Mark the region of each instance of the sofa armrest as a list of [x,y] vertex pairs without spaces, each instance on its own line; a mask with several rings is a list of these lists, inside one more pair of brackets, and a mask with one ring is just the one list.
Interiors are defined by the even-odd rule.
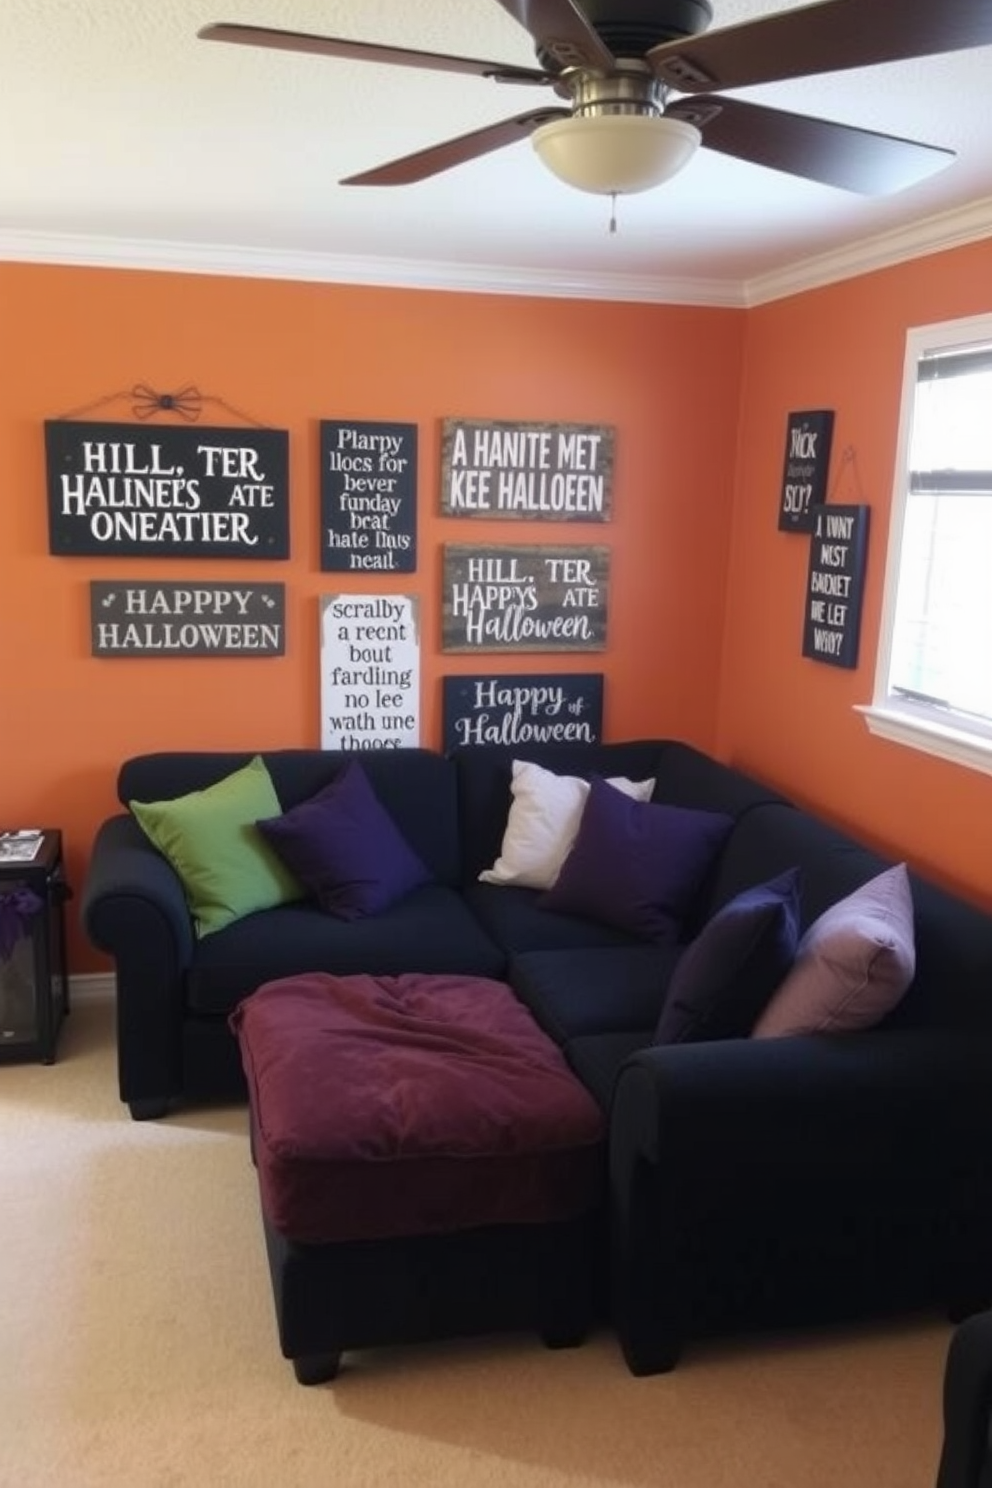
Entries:
[[152,1114],[182,1089],[183,980],[196,946],[194,928],[180,880],[166,859],[156,851],[131,816],[121,815],[105,820],[96,834],[81,897],[81,920],[94,945],[114,958],[117,987],[118,1065],[121,1097],[130,1103],[134,1114]]
[[[835,1160],[841,1143],[846,1163],[871,1160],[864,1143],[898,1134],[907,1119],[932,1131],[974,1126],[976,1144],[988,1134],[992,1117],[985,1111],[992,1035],[935,1028],[846,1034],[704,1042],[645,1048],[629,1058],[619,1074],[614,1100],[611,1139],[615,1156],[623,1163],[634,1152],[656,1165],[680,1155],[682,1161],[729,1163],[755,1157],[781,1165],[822,1156]],[[914,1172],[918,1173],[922,1152],[914,1153]]]
[[610,1169],[615,1321],[629,1363],[636,1374],[672,1367],[686,1335],[704,1318],[749,1291],[758,1310],[785,1297],[798,1307],[811,1289],[838,1315],[858,1288],[871,1296],[881,1274],[894,1290],[930,1289],[929,1301],[962,1306],[992,1284],[987,1257],[992,1249],[992,1103],[988,1098],[992,1037],[975,1032],[918,1029],[761,1040],[739,1040],[647,1048],[628,1058],[617,1080],[610,1123]]

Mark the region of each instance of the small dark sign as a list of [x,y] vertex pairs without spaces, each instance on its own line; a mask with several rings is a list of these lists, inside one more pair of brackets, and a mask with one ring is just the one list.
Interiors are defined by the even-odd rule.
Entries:
[[442,462],[441,513],[447,515],[471,517],[604,522],[610,520],[614,453],[614,430],[611,426],[529,422],[471,421],[448,419],[442,423]]
[[320,427],[321,489],[321,569],[332,572],[411,572],[416,571],[417,425],[405,423],[322,421]]
[[607,600],[610,549],[601,546],[471,547],[452,545],[444,547],[442,649],[446,651],[592,651],[606,648]]
[[285,654],[285,593],[283,584],[177,582],[124,580],[120,582],[90,581],[91,654],[106,657],[149,656],[276,656]]
[[814,530],[811,539],[802,655],[840,667],[854,668],[857,663],[870,508],[862,505],[842,505],[825,504],[816,509]]
[[778,529],[808,533],[813,530],[815,508],[826,500],[827,485],[834,418],[833,410],[790,412],[787,419],[786,444]]
[[288,485],[288,433],[282,430],[162,426],[147,428],[129,424],[47,421],[45,425],[50,553],[62,556],[131,556],[283,559],[289,555]]
[[443,726],[445,751],[467,744],[522,745],[536,743],[598,743],[602,738],[603,674],[462,675],[443,678]]

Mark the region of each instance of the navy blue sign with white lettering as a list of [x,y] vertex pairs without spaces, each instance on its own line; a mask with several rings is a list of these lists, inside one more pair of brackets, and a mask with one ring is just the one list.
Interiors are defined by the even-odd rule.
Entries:
[[443,679],[443,731],[445,751],[467,744],[521,745],[546,742],[563,743],[598,743],[602,738],[603,674],[554,674],[448,676]]
[[816,508],[814,532],[811,537],[802,653],[804,657],[847,668],[854,668],[857,664],[870,509],[867,505],[837,505],[830,503]]
[[834,416],[833,409],[790,412],[787,419],[786,441],[778,529],[808,533],[814,529],[816,510],[826,499]]
[[288,434],[284,430],[169,426],[150,427],[65,420],[45,422],[50,553],[62,556],[131,556],[283,559],[289,556],[288,481]]
[[416,529],[417,425],[405,423],[322,421],[320,427],[321,485],[321,569],[328,572],[375,573],[414,572],[417,566]]

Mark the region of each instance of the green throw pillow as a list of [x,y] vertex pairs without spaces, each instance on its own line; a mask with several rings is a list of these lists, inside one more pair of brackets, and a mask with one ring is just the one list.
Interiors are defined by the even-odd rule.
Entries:
[[302,887],[262,837],[255,824],[258,819],[280,814],[282,807],[263,759],[257,755],[250,763],[210,787],[174,799],[148,803],[131,800],[129,806],[147,836],[180,876],[199,938],[212,933],[249,913],[302,897]]

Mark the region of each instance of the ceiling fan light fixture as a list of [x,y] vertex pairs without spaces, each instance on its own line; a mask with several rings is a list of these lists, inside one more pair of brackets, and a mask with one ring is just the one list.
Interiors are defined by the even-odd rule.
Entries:
[[609,195],[631,194],[652,189],[673,177],[688,163],[701,143],[701,133],[695,126],[674,117],[625,113],[601,113],[566,117],[538,127],[531,136],[536,153],[547,169],[569,186],[587,192]]

